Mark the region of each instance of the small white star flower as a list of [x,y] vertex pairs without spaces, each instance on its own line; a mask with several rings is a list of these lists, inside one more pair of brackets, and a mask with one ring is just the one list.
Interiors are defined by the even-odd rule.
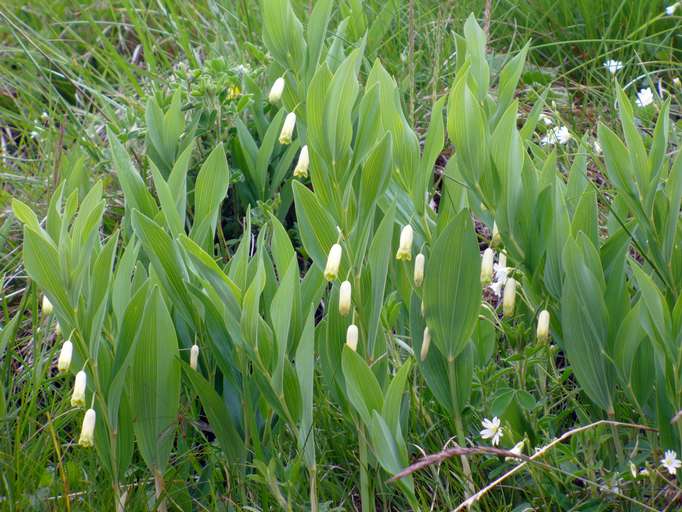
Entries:
[[610,59],[606,61],[605,61],[603,65],[608,71],[611,75],[616,73],[623,68],[623,63],[620,61]]
[[675,12],[678,7],[679,7],[680,3],[679,1],[665,8],[665,11],[666,15],[670,16],[674,15]]
[[645,89],[641,89],[637,94],[637,98],[636,103],[638,107],[642,108],[648,106],[654,102],[654,96],[650,87]]
[[491,420],[486,418],[482,422],[484,429],[480,431],[480,434],[483,439],[492,439],[492,445],[494,446],[498,445],[501,437],[503,437],[503,428],[501,424],[499,417],[495,417]]
[[682,461],[679,460],[675,451],[671,450],[666,450],[664,454],[664,458],[660,462],[663,467],[672,475],[676,475],[677,469],[682,467]]
[[541,139],[541,145],[547,145],[564,144],[568,143],[571,138],[571,134],[566,126],[562,126],[558,127],[555,127],[548,131],[546,135]]
[[539,120],[540,120],[547,126],[551,126],[553,123],[553,121],[551,117],[543,112],[539,116]]

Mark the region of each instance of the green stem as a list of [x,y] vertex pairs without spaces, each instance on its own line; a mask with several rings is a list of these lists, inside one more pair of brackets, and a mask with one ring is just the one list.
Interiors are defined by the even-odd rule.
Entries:
[[361,506],[362,512],[372,512],[374,507],[369,485],[368,470],[368,454],[364,428],[356,421],[356,429],[358,433],[359,454],[360,460],[360,478]]
[[[619,435],[617,428],[614,424],[610,424],[610,427],[614,441],[614,444],[616,449],[617,459],[620,466],[624,468],[625,462],[623,448],[620,440]],[[609,411],[608,416],[611,421],[615,421],[614,420],[615,415],[613,411]]]
[[317,495],[316,474],[316,466],[309,467],[310,489],[310,508],[311,512],[318,512],[318,499]]
[[[466,439],[456,387],[455,374],[455,362],[453,357],[448,357],[448,377],[453,408],[456,432],[459,446],[466,447]],[[474,487],[472,474],[467,457],[462,454],[461,459],[463,471],[466,479],[466,493],[468,497],[475,492]]]

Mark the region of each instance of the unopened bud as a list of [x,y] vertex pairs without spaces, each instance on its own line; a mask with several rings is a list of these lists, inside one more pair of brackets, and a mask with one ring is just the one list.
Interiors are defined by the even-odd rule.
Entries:
[[490,283],[492,279],[494,266],[494,252],[492,248],[488,247],[484,251],[481,262],[480,281],[484,286]]
[[408,261],[411,260],[411,253],[413,238],[413,231],[412,226],[408,224],[403,227],[400,236],[400,241],[398,250],[396,254],[396,260],[404,260]]
[[342,248],[340,244],[336,243],[331,248],[329,252],[324,272],[324,276],[327,281],[333,281],[338,275],[342,254]]
[[513,278],[509,278],[505,285],[503,296],[503,317],[509,317],[513,316],[515,307],[516,293],[516,280]]
[[423,362],[427,357],[430,346],[431,340],[431,334],[429,328],[425,327],[423,334],[422,344],[420,352],[420,358]]
[[61,335],[62,332],[61,327],[59,322],[56,322],[55,329],[55,335],[57,336]]
[[502,242],[500,234],[496,222],[494,222],[492,231],[491,246],[495,248],[501,246],[501,242]]
[[350,282],[346,280],[341,283],[339,295],[339,313],[343,316],[347,316],[351,309],[351,294],[352,290]]
[[679,77],[675,77],[674,79],[673,77],[673,84],[676,88],[681,89],[682,89],[682,82]]
[[269,93],[268,99],[271,104],[277,103],[281,99],[282,95],[285,85],[285,81],[283,77],[279,77],[274,82]]
[[537,338],[539,342],[544,343],[548,341],[549,335],[550,313],[546,310],[542,310],[539,314],[538,318],[537,329]]
[[72,341],[68,340],[63,343],[58,360],[58,370],[61,372],[65,372],[69,369],[71,362],[73,350],[73,346]]
[[46,295],[43,295],[42,300],[42,305],[41,309],[43,314],[46,315],[50,315],[53,311],[53,306],[52,304]]
[[81,433],[78,444],[83,447],[92,447],[94,444],[94,432],[96,421],[96,414],[95,410],[91,408],[87,410],[84,416]]
[[421,287],[424,277],[425,258],[424,254],[420,253],[415,257],[414,272],[414,284],[416,288]]
[[507,256],[506,252],[503,251],[499,253],[498,258],[498,263],[499,267],[503,268],[507,268]]
[[290,112],[286,117],[280,133],[279,140],[280,144],[286,145],[291,143],[294,129],[296,122],[296,115],[294,112]]
[[308,176],[309,159],[308,146],[304,145],[301,149],[298,161],[293,173],[293,176],[299,178],[304,178]]
[[190,367],[195,370],[197,369],[198,365],[199,348],[197,344],[193,344],[190,351]]
[[358,339],[359,335],[358,328],[354,323],[348,326],[346,337],[346,344],[349,348],[355,352],[357,349]]
[[74,387],[71,399],[71,407],[85,407],[85,393],[86,389],[87,377],[85,372],[81,370],[77,373],[75,378]]

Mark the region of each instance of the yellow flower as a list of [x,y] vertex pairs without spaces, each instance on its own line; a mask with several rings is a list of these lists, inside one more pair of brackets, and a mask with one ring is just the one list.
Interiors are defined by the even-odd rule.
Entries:
[[550,314],[547,310],[543,310],[538,314],[537,333],[536,331],[538,341],[544,343],[548,341],[549,335]]
[[294,112],[290,112],[286,117],[280,133],[279,140],[280,144],[285,145],[291,143],[294,129],[296,122],[296,115]]
[[85,393],[86,389],[87,377],[85,372],[81,370],[77,373],[75,378],[74,387],[71,399],[71,407],[85,407]]
[[233,100],[239,97],[241,93],[240,89],[238,86],[234,85],[229,87],[227,96],[228,100]]
[[355,352],[357,350],[358,340],[359,334],[357,325],[351,324],[347,330],[346,340],[346,344],[349,348]]
[[484,251],[481,262],[480,280],[483,285],[487,285],[491,282],[493,274],[494,258],[494,252],[492,248],[488,247]]
[[429,328],[425,327],[423,334],[422,344],[420,354],[420,358],[423,362],[427,357],[430,346],[431,340],[431,334]]
[[69,369],[71,362],[73,350],[73,346],[72,341],[68,340],[63,343],[58,360],[58,370],[61,372],[65,372]]
[[41,308],[44,315],[50,315],[53,311],[53,306],[52,304],[46,295],[43,295],[42,300],[42,308]]
[[308,146],[304,145],[301,149],[298,161],[293,173],[293,176],[299,178],[304,178],[308,176],[309,159]]
[[410,224],[404,226],[401,232],[400,237],[399,247],[396,256],[396,260],[404,260],[408,261],[411,260],[411,253],[413,238],[413,230]]
[[509,278],[506,283],[504,290],[503,297],[503,317],[511,317],[514,313],[516,293],[516,280],[512,278]]
[[341,283],[339,295],[339,312],[342,316],[346,316],[350,312],[351,306],[351,292],[352,290],[350,282],[346,280]]
[[337,277],[339,270],[341,260],[342,252],[342,247],[337,243],[331,247],[327,260],[326,265],[324,272],[324,276],[327,281],[333,281]]
[[421,287],[424,277],[425,257],[421,252],[415,257],[414,274],[413,278],[414,280],[414,284],[416,288]]
[[199,348],[197,344],[193,344],[190,351],[190,367],[195,370],[197,369],[198,365]]
[[268,99],[271,104],[277,103],[281,98],[285,85],[285,81],[283,77],[279,77],[274,82],[269,93]]
[[94,444],[94,432],[96,420],[96,413],[94,409],[88,409],[85,414],[82,425],[82,428],[78,444],[83,447],[92,447]]

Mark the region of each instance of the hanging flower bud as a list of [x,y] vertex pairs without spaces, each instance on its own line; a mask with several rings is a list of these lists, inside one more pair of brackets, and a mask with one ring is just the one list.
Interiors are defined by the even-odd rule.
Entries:
[[516,293],[516,280],[512,278],[509,278],[506,283],[504,290],[503,297],[503,317],[511,317],[514,313]]
[[53,311],[53,306],[52,304],[46,295],[43,295],[42,300],[42,307],[41,307],[43,315],[50,315]]
[[355,352],[357,349],[358,340],[359,334],[357,325],[351,324],[347,330],[346,340],[346,344],[349,348]]
[[339,312],[342,316],[346,316],[350,312],[351,306],[351,294],[352,290],[350,282],[346,280],[341,283],[339,295]]
[[486,285],[490,283],[492,279],[494,266],[494,252],[492,248],[489,247],[485,249],[482,258],[481,263],[480,280],[483,285]]
[[337,243],[331,247],[327,260],[326,265],[324,272],[324,276],[327,281],[333,281],[337,277],[339,270],[341,260],[342,252],[342,247]]
[[492,231],[491,246],[493,247],[497,247],[501,246],[501,242],[502,242],[500,234],[496,222],[494,222]]
[[424,277],[425,256],[421,252],[415,257],[414,272],[414,284],[416,288],[421,287]]
[[61,372],[65,372],[69,369],[71,362],[73,350],[73,346],[72,341],[68,340],[63,343],[58,360],[58,370]]
[[548,342],[549,334],[550,313],[546,310],[542,310],[539,314],[538,318],[537,331],[537,338],[539,342],[544,343]]
[[75,378],[74,387],[71,399],[71,407],[85,407],[85,393],[86,389],[87,377],[85,372],[81,370],[77,373]]
[[299,178],[304,178],[308,176],[309,159],[308,146],[304,145],[301,149],[298,161],[293,173],[293,176]]
[[431,334],[429,328],[425,327],[423,334],[422,344],[420,354],[420,358],[423,362],[427,357],[430,346],[431,340]]
[[92,447],[94,444],[94,432],[96,420],[96,414],[95,410],[91,408],[87,410],[84,416],[81,433],[78,444],[83,447]]
[[197,369],[198,365],[199,348],[197,344],[193,344],[190,351],[190,367],[195,370]]
[[285,85],[285,81],[283,77],[279,77],[274,82],[269,93],[268,99],[271,104],[277,103],[281,99],[282,95]]
[[280,134],[279,139],[280,144],[286,145],[291,143],[294,129],[296,122],[296,115],[294,112],[290,112],[286,117]]
[[59,322],[56,322],[55,329],[55,335],[57,336],[61,335],[62,332],[61,327]]
[[396,254],[396,260],[403,260],[407,261],[411,260],[411,253],[413,238],[413,231],[412,226],[408,224],[403,227],[400,236],[400,241],[398,250]]

